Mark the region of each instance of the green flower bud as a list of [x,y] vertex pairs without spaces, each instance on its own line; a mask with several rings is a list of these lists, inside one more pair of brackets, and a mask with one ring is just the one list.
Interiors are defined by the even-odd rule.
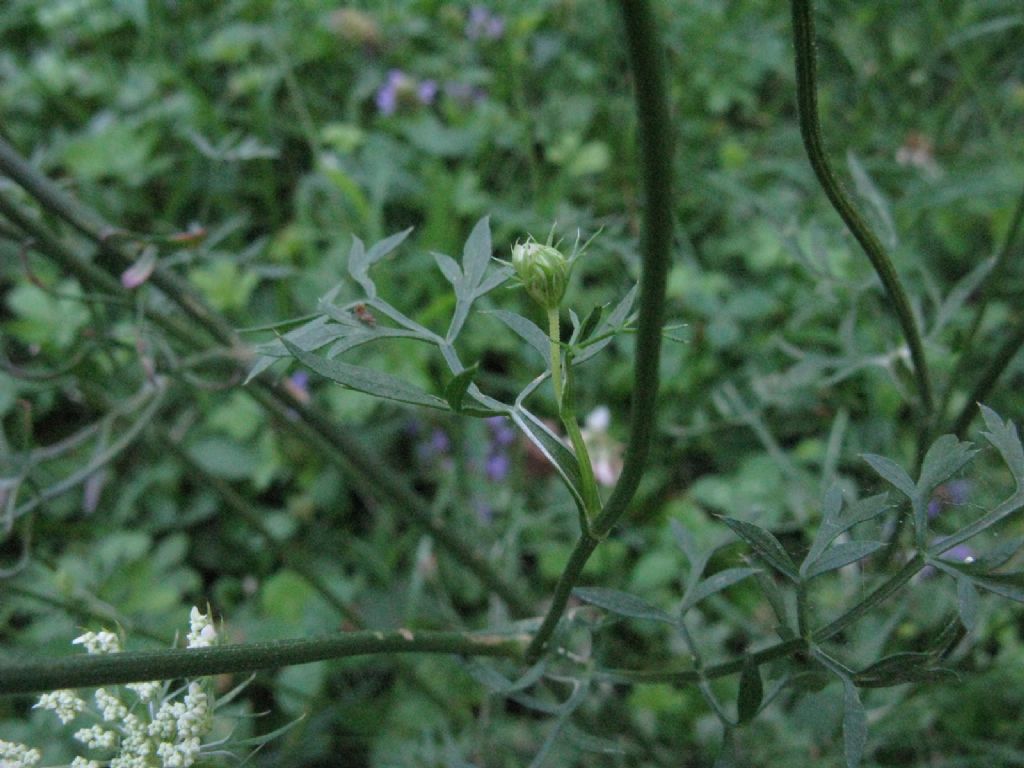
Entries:
[[555,247],[538,243],[529,237],[525,243],[516,243],[512,250],[512,265],[528,294],[545,309],[554,309],[558,308],[566,290],[571,270],[571,261]]

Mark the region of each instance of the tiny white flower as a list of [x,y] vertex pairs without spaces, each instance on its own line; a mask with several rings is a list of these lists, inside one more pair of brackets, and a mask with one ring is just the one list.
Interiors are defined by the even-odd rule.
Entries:
[[97,654],[116,653],[121,651],[120,638],[115,634],[108,631],[102,631],[98,632],[88,632],[74,639],[71,644],[79,644],[85,646],[87,653],[92,654]]
[[0,767],[5,768],[30,768],[38,763],[42,757],[39,749],[30,748],[26,745],[19,743],[0,740]]
[[74,738],[83,743],[87,747],[93,749],[112,749],[117,745],[118,739],[118,732],[106,729],[98,725],[88,728],[80,729],[74,734]]
[[101,768],[100,762],[96,760],[92,760],[81,756],[76,756],[72,761],[69,768]]
[[132,691],[143,701],[149,701],[155,699],[158,694],[162,689],[162,683],[158,681],[134,683],[125,684],[125,687]]
[[39,708],[54,711],[62,724],[68,723],[79,713],[85,709],[86,703],[72,690],[59,690],[42,694],[33,708]]
[[210,615],[201,613],[198,607],[193,606],[190,613],[190,631],[187,636],[187,648],[198,648],[209,647],[215,644],[217,638],[217,634]]
[[95,693],[94,696],[97,707],[104,721],[109,722],[115,722],[124,720],[128,714],[128,708],[120,699],[105,688],[98,688]]

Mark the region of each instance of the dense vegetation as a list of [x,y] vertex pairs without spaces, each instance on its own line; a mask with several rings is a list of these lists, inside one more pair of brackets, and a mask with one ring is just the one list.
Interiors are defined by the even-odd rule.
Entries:
[[[1024,639],[1022,562],[1024,335],[1024,15],[1017,0],[944,0],[902,3],[651,2],[656,37],[643,25],[647,5],[544,0],[471,5],[414,0],[336,6],[319,0],[182,3],[157,0],[6,0],[0,9],[0,661],[0,765],[33,763],[14,743],[38,747],[43,766],[105,764],[136,734],[169,744],[189,729],[166,718],[200,711],[202,760],[234,765],[220,750],[272,766],[758,765],[968,766],[1024,764]],[[573,265],[541,263],[541,288],[529,281],[548,235]],[[120,728],[118,745],[86,747],[91,727]],[[137,765],[188,765],[187,745]],[[79,699],[25,694],[83,686]],[[184,650],[169,652],[192,609]]]

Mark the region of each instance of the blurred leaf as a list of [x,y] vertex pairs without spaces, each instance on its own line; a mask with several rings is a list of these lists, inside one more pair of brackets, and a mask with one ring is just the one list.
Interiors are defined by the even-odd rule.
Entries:
[[877,186],[853,150],[847,150],[847,162],[857,193],[868,205],[870,211],[874,214],[872,218],[877,226],[881,239],[889,250],[895,249],[899,243],[899,239],[893,219],[890,202]]
[[979,600],[978,594],[970,579],[964,576],[956,578],[959,615],[966,631],[973,631],[976,625]]
[[799,572],[786,551],[775,537],[768,531],[758,526],[748,522],[726,517],[722,519],[735,533],[752,547],[758,557],[773,569],[795,582],[799,581]]
[[843,718],[843,730],[844,752],[847,768],[858,768],[861,762],[867,739],[867,720],[866,713],[855,685],[849,678],[843,677],[843,684],[844,693],[843,700],[844,713]]
[[633,618],[663,622],[674,626],[677,622],[667,613],[655,607],[638,597],[627,593],[612,589],[596,587],[578,587],[573,589],[573,595],[582,600],[619,615]]

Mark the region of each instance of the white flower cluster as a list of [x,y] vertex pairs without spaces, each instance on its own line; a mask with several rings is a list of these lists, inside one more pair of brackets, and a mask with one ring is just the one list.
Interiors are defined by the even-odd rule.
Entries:
[[[104,753],[100,758],[77,756],[69,768],[190,768],[200,756],[204,738],[212,730],[214,704],[212,690],[208,682],[199,680],[173,691],[161,682],[132,683],[121,687],[96,689],[91,706],[73,691],[61,690],[43,694],[34,707],[52,711],[64,725],[81,716],[103,722],[76,730],[73,737],[86,748]],[[203,648],[215,645],[218,638],[211,616],[192,607],[187,644],[189,648]],[[33,768],[41,758],[39,750],[0,740],[0,768]],[[82,645],[89,654],[118,653],[122,648],[120,638],[111,631],[87,632],[73,641],[74,645]]]
[[4,768],[30,768],[38,763],[42,757],[39,749],[32,749],[22,744],[0,740],[0,765]]

